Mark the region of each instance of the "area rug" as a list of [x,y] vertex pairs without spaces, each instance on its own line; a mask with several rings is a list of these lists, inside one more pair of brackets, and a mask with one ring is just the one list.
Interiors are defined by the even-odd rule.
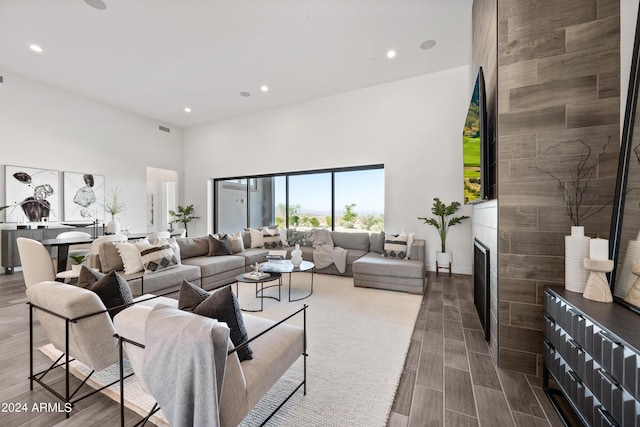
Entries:
[[[421,302],[421,296],[389,291],[360,288],[354,288],[352,279],[328,275],[316,274],[314,278],[314,291],[312,296],[299,302],[288,302],[288,286],[282,286],[282,302],[265,298],[263,312],[253,314],[274,320],[280,319],[306,304],[309,306],[307,316],[308,352],[307,367],[307,396],[300,391],[269,420],[269,426],[321,425],[326,426],[385,426],[393,401]],[[303,377],[302,362],[300,359],[267,394],[240,425],[247,427],[261,424],[267,416],[289,393]],[[154,405],[154,399],[141,390],[136,379],[131,377],[125,387],[125,398],[130,409],[142,414]],[[246,308],[258,308],[254,286],[241,283],[239,287],[239,303]],[[310,284],[311,273],[298,273],[293,276],[292,298],[304,295]],[[118,376],[118,366],[114,365],[98,373],[97,382],[103,383]],[[119,402],[119,387],[114,386],[104,392]],[[158,426],[168,425],[160,411],[151,421]],[[70,371],[77,376],[88,368],[76,362]],[[49,345],[41,350],[50,357],[56,356]],[[277,295],[277,288],[265,289],[265,295]],[[292,323],[302,326],[302,317],[292,319]],[[97,386],[94,380],[90,385]]]

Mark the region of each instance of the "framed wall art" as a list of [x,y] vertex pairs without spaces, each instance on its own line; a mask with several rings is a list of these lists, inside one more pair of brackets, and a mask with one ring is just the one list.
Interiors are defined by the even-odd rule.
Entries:
[[60,217],[59,200],[59,172],[52,170],[5,165],[5,203],[7,207],[5,211],[5,222],[38,222],[45,218],[50,221],[59,221]]
[[96,219],[103,222],[105,217],[104,211],[105,191],[105,177],[101,175],[86,173],[64,172],[64,221],[73,221],[92,222]]

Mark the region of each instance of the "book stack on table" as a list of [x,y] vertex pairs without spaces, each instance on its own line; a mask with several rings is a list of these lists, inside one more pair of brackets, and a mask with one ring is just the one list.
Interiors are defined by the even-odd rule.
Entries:
[[243,277],[248,279],[257,280],[263,279],[270,276],[270,274],[269,273],[261,272],[250,272],[244,274]]

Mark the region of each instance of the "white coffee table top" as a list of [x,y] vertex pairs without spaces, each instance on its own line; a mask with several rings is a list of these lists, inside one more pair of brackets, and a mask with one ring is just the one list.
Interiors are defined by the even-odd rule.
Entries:
[[290,260],[284,260],[280,261],[272,261],[260,264],[260,270],[265,272],[274,273],[284,273],[301,272],[311,270],[315,267],[315,263],[308,261],[303,261],[299,267],[294,267]]

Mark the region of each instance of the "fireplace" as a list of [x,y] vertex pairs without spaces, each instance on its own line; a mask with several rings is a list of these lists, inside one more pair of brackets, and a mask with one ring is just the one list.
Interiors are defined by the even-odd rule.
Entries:
[[474,303],[480,319],[484,332],[486,341],[490,341],[490,252],[489,248],[477,239],[474,239],[474,254],[473,271],[474,293]]

